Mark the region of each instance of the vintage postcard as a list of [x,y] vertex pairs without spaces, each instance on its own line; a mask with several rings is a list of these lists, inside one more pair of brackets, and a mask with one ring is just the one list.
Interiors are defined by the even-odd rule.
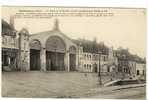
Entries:
[[109,99],[146,99],[146,9],[142,8],[132,8],[88,7],[77,7],[31,6],[2,6],[2,17],[1,22],[2,30],[1,34],[2,40],[1,46],[2,54],[1,52],[2,62],[2,97],[23,98],[86,98]]

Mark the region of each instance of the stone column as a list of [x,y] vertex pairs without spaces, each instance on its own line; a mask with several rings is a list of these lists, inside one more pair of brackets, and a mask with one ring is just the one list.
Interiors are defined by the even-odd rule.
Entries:
[[80,59],[80,54],[78,49],[76,52],[76,64],[75,68],[76,66],[76,70],[81,70],[79,69]]
[[86,70],[84,69],[82,61],[83,54],[82,56],[83,52],[83,47],[79,45],[77,48],[77,62],[76,60],[77,64],[77,69],[78,71],[82,71],[82,72]]
[[19,67],[21,71],[29,71],[30,69],[30,60],[29,62],[30,58],[29,53],[30,55],[29,50],[29,33],[27,29],[23,28],[19,33],[19,60],[18,58],[19,63]]
[[46,49],[45,48],[41,48],[40,54],[41,66],[41,71],[46,71]]
[[65,67],[66,69],[65,70],[69,72],[70,71],[69,60],[69,55],[70,57],[69,52],[68,50],[65,54],[64,61],[65,59]]

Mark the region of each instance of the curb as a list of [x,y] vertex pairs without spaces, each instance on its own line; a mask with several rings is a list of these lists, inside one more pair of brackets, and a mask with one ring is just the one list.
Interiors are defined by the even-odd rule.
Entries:
[[116,89],[111,90],[114,91],[124,89],[132,88],[143,87],[147,85],[145,84],[135,84],[137,85],[126,86],[120,87]]

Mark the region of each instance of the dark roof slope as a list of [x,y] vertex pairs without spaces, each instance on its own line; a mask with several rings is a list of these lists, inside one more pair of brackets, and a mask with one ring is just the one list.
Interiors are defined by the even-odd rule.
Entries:
[[97,53],[106,54],[107,56],[109,49],[104,43],[97,43],[96,41],[92,41],[83,39],[79,39],[77,40],[73,40],[75,44],[76,42],[77,45],[81,45],[83,48],[83,52],[93,53]]
[[114,52],[115,56],[119,59],[131,61],[135,61],[141,63],[145,63],[146,61],[137,55],[134,55],[127,50],[129,49],[125,49],[121,48],[120,49],[114,50]]
[[1,21],[2,25],[2,35],[15,36],[16,36],[16,31],[17,30],[13,29],[13,27],[4,20],[2,18],[2,23]]
[[2,19],[2,28],[5,28],[12,29],[12,28],[6,21]]

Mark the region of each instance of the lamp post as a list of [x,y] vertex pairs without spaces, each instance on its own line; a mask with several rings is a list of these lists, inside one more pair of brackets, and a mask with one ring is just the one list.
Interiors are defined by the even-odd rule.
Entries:
[[101,63],[100,65],[101,57],[101,52],[100,51],[98,52],[99,56],[99,70],[98,75],[99,81],[99,85],[102,85],[101,72]]

